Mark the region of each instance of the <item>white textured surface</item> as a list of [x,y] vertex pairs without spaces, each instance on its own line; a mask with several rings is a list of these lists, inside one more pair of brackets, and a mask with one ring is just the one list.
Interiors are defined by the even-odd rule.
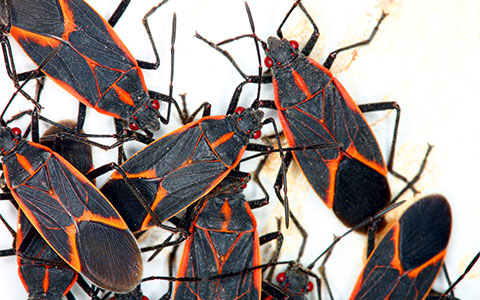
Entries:
[[[442,193],[449,199],[453,212],[454,224],[447,259],[451,277],[456,278],[480,248],[479,207],[476,170],[480,169],[478,154],[478,134],[479,90],[478,77],[480,45],[479,24],[480,2],[476,1],[371,1],[323,1],[305,0],[304,4],[318,25],[321,35],[311,56],[322,63],[329,52],[367,37],[383,9],[389,14],[371,45],[338,56],[332,70],[357,102],[361,103],[396,100],[401,106],[402,112],[395,168],[409,178],[415,174],[428,143],[435,145],[424,175],[416,186],[422,194]],[[168,89],[170,37],[172,11],[178,12],[174,94],[187,93],[190,111],[204,101],[212,102],[212,114],[223,114],[234,88],[242,79],[223,57],[193,37],[195,30],[215,42],[250,31],[243,1],[202,0],[196,1],[172,1],[150,18],[152,31],[159,48],[162,62],[159,70],[145,72],[148,88],[166,93]],[[303,262],[308,262],[330,243],[333,233],[339,234],[346,230],[324,206],[296,169],[289,174],[289,193],[292,210],[300,216],[310,235]],[[327,266],[327,272],[336,299],[347,299],[362,267],[365,248],[365,237],[353,233],[337,246]],[[134,0],[116,27],[117,32],[137,59],[154,60],[140,21],[144,13],[158,1]],[[263,40],[274,33],[293,0],[249,1],[258,34]],[[41,100],[45,108],[43,114],[57,120],[76,117],[77,101],[48,80]],[[2,299],[25,299],[25,292],[18,278],[15,258],[0,258],[0,292]],[[257,74],[257,62],[252,42],[245,40],[226,47],[247,73]],[[378,113],[368,118],[385,153],[389,152],[393,114]],[[284,37],[297,39],[302,46],[311,30],[303,15],[296,13],[284,28]],[[464,299],[479,299],[480,266],[473,269],[456,290],[457,297]],[[256,211],[261,232],[275,230],[275,217],[282,214],[272,193],[272,205]],[[111,120],[89,109],[85,130],[92,133],[110,132]],[[294,259],[300,239],[295,229],[283,232],[286,237],[282,259]],[[118,1],[90,1],[91,5],[102,15],[109,17]],[[146,264],[145,276],[166,274],[164,258],[157,258],[154,263]],[[144,284],[144,293],[152,299],[159,298],[166,289],[160,282]],[[1,66],[2,104],[13,91],[11,83]],[[0,203],[0,212],[14,225],[16,219],[14,210],[8,203]],[[19,49],[15,48],[16,61],[21,70],[31,69],[32,65]],[[97,150],[94,155],[97,166],[114,159],[115,154]],[[266,181],[273,181],[279,164],[272,162],[262,175]],[[11,247],[11,238],[3,228],[0,232],[0,249]],[[245,106],[254,95],[255,87],[250,87],[242,99]],[[389,176],[393,194],[401,190],[402,184]],[[17,99],[17,111],[32,106],[22,99]],[[178,127],[177,122],[159,131],[159,136]],[[262,90],[262,98],[272,98],[271,86]],[[434,285],[437,290],[443,290],[446,285],[443,278]],[[250,184],[249,196],[254,197],[255,184]],[[391,214],[390,218],[400,215],[406,206]],[[404,198],[412,202],[412,195],[408,194]],[[131,154],[140,147],[132,145]],[[33,91],[33,81],[26,90]],[[17,112],[13,108],[8,115]],[[18,127],[25,128],[25,122]]]

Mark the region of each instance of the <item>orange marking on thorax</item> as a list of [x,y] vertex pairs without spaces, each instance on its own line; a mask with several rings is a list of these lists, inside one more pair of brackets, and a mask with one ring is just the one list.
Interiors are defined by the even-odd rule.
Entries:
[[292,70],[292,73],[295,83],[300,90],[305,94],[307,98],[310,98],[312,96],[309,90],[307,85],[300,74],[299,74],[294,70]]
[[222,223],[222,231],[227,231],[229,223],[230,223],[232,212],[231,208],[227,199],[222,206],[221,211],[221,212],[224,216],[224,220]]
[[16,153],[16,156],[17,160],[22,167],[30,174],[34,173],[34,171],[35,171],[26,157],[20,154]]
[[230,139],[234,134],[234,132],[230,132],[225,134],[218,139],[212,143],[211,144],[212,148],[215,148],[220,145],[224,143]]
[[120,100],[126,104],[131,106],[135,106],[134,102],[130,94],[116,85],[115,83],[112,87],[116,91],[118,95]]
[[49,284],[49,275],[48,268],[49,270],[48,266],[46,269],[45,267],[45,276],[44,274],[42,285],[44,295],[45,293],[46,295],[48,290]]

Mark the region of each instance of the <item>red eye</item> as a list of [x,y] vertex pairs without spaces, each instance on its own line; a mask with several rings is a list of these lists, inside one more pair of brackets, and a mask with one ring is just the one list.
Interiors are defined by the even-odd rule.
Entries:
[[253,134],[253,138],[256,139],[260,138],[261,136],[261,131],[259,130],[255,131]]
[[157,110],[160,108],[160,105],[158,100],[153,100],[151,104],[152,108],[153,108]]
[[139,129],[138,125],[134,123],[130,123],[129,126],[130,129],[134,131],[135,131]]
[[312,291],[314,287],[312,282],[309,281],[307,285],[307,292],[311,292]]
[[12,131],[14,135],[18,136],[22,134],[22,132],[20,128],[16,127],[15,127],[11,129],[13,130]]
[[289,42],[292,48],[297,49],[299,48],[299,46],[298,42],[294,40],[290,40]]
[[282,272],[278,274],[276,278],[278,283],[279,281],[280,283],[284,281],[285,281],[286,277],[286,274],[283,272]]
[[266,57],[264,61],[266,67],[269,68],[273,66],[273,61],[270,57]]
[[235,109],[235,113],[240,114],[244,112],[245,110],[245,108],[240,106]]

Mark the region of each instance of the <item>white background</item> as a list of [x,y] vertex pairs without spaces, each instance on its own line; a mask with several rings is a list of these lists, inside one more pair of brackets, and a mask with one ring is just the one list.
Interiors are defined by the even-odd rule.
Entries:
[[[402,106],[402,111],[395,169],[408,177],[414,176],[429,142],[435,146],[423,177],[416,186],[422,193],[415,199],[410,193],[401,198],[410,202],[423,195],[440,192],[450,200],[453,213],[453,229],[446,261],[452,278],[456,278],[480,248],[479,207],[477,187],[479,169],[478,148],[479,90],[478,77],[480,45],[479,25],[480,1],[375,1],[371,0],[329,1],[304,0],[304,4],[318,25],[321,35],[311,56],[322,63],[329,52],[367,37],[384,9],[388,14],[373,42],[368,46],[344,53],[334,63],[332,70],[357,102],[397,101]],[[161,65],[158,70],[145,72],[148,88],[164,93],[168,92],[170,36],[172,12],[177,11],[177,36],[175,66],[174,95],[187,92],[188,106],[192,112],[203,101],[211,101],[213,114],[224,114],[234,88],[242,79],[223,56],[193,37],[196,30],[215,42],[250,31],[243,1],[227,1],[217,0],[185,1],[172,0],[150,18],[151,29],[160,51]],[[340,234],[346,230],[309,187],[297,168],[293,168],[288,177],[291,208],[302,220],[310,235],[303,262],[308,263],[330,243],[333,234]],[[365,250],[365,236],[354,233],[337,246],[326,268],[335,299],[347,299],[364,262]],[[158,1],[134,0],[115,29],[136,58],[152,61],[153,55],[140,21],[144,13]],[[249,1],[258,35],[263,39],[275,34],[278,25],[294,1],[288,0]],[[77,100],[48,80],[41,100],[45,110],[41,113],[56,120],[76,117]],[[0,292],[2,299],[25,299],[25,292],[18,278],[15,258],[0,258]],[[257,74],[257,60],[251,39],[226,47],[248,74]],[[394,113],[378,113],[367,117],[385,153],[389,151]],[[283,29],[285,37],[298,40],[303,46],[312,29],[301,13],[295,13]],[[275,217],[283,214],[272,192],[271,206],[256,211],[260,233],[275,230]],[[480,267],[475,267],[455,291],[460,299],[479,299]],[[112,132],[110,119],[89,109],[85,129],[89,133]],[[300,240],[298,232],[293,227],[283,231],[286,240],[281,259],[294,259]],[[164,257],[160,257],[145,266],[145,276],[166,274]],[[90,4],[103,16],[109,18],[118,1],[91,1]],[[163,282],[143,284],[144,293],[152,299],[159,298],[166,289]],[[1,70],[1,103],[5,103],[13,91],[11,82]],[[14,48],[16,62],[22,70],[33,69],[32,65],[19,48]],[[116,159],[116,152],[95,151],[96,166]],[[17,214],[9,203],[0,203],[0,211],[14,226]],[[267,181],[273,181],[279,161],[271,161],[262,176]],[[15,107],[7,112],[10,116],[23,109],[31,108],[31,104],[18,96]],[[11,247],[11,239],[6,230],[0,230],[0,249]],[[252,86],[242,97],[244,106],[249,105],[256,87]],[[393,195],[402,188],[402,183],[389,176]],[[159,130],[159,136],[179,127],[177,121]],[[150,244],[165,234],[157,230],[142,245]],[[272,89],[267,85],[262,91],[262,98],[273,98]],[[388,215],[390,220],[399,216],[407,205]],[[434,286],[438,291],[446,288],[443,277]],[[251,183],[248,198],[253,198],[257,188]],[[141,145],[131,145],[128,154],[134,153]],[[34,82],[25,89],[33,95]],[[14,124],[25,129],[27,120]],[[262,253],[271,253],[270,246],[264,246]],[[74,288],[78,299],[83,299],[79,290]]]

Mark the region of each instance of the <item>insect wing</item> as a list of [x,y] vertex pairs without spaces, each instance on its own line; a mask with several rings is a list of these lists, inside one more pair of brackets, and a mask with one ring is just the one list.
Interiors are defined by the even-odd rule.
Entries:
[[[57,83],[86,105],[94,108],[100,112],[119,118],[127,119],[135,113],[147,101],[148,97],[142,73],[135,60],[108,23],[83,1],[79,0],[57,0],[37,1],[14,0],[11,5],[12,15],[12,23],[11,34],[19,43],[31,59],[38,65],[56,48],[60,47],[59,52],[41,69]],[[156,119],[156,111],[151,109],[151,119]]]
[[395,223],[375,249],[367,262],[366,266],[359,278],[350,299],[413,299],[423,299],[427,294],[443,263],[450,234],[451,226],[451,214],[449,204],[443,196],[433,195],[422,199],[410,207],[403,215],[400,220]]
[[[16,151],[4,157],[4,172],[12,194],[32,224],[55,251],[65,261],[75,270],[81,273],[97,285],[115,291],[128,291],[134,288],[140,280],[142,275],[142,263],[139,249],[133,236],[122,219],[104,196],[87,179],[60,156],[43,146],[33,143],[21,142]],[[25,176],[20,182],[19,177],[11,179],[10,174],[22,174],[17,171],[22,169]],[[47,157],[44,161],[31,159],[33,157]]]
[[[342,86],[332,75],[328,70],[316,62],[300,54],[290,68],[276,69],[274,83],[275,101],[281,122],[288,141],[291,146],[309,146],[321,143],[343,143],[342,150],[348,155],[368,165],[381,174],[386,174],[386,169],[380,149],[360,110]],[[330,209],[333,205],[334,188],[336,172],[344,155],[339,149],[330,148],[295,151],[293,155],[319,196],[323,199]],[[292,84],[279,84],[279,82],[292,82]],[[318,176],[318,174],[329,174],[326,176]]]
[[51,297],[48,299],[59,299],[64,296],[71,288],[76,281],[78,274],[73,270],[60,258],[31,225],[24,213],[20,209],[16,245],[17,243],[17,257],[20,279],[31,299],[39,299],[43,297]]
[[[221,274],[227,274],[241,271],[259,264],[259,242],[256,230],[256,222],[250,209],[242,194],[232,194],[230,195],[221,195],[205,202],[191,229],[191,236],[185,246],[178,276],[205,278]],[[182,282],[176,285],[175,299],[260,299],[261,281],[261,269],[239,275],[226,277],[216,280],[208,280],[197,282]]]
[[[245,144],[238,144],[233,148],[229,148],[228,156],[236,159],[225,162],[227,155],[223,155],[218,149],[223,145],[207,139],[199,121],[185,126],[157,140],[142,150],[138,152],[123,164],[122,168],[149,203],[151,208],[162,221],[169,219],[212,190],[228,173],[238,162],[245,149]],[[120,174],[114,173],[109,181],[100,189],[112,202],[129,226],[132,231],[145,230],[153,226],[153,222],[140,203],[129,190]],[[201,120],[203,121],[214,120],[219,128],[223,128],[228,134],[233,132],[223,124],[221,117],[214,117]]]

